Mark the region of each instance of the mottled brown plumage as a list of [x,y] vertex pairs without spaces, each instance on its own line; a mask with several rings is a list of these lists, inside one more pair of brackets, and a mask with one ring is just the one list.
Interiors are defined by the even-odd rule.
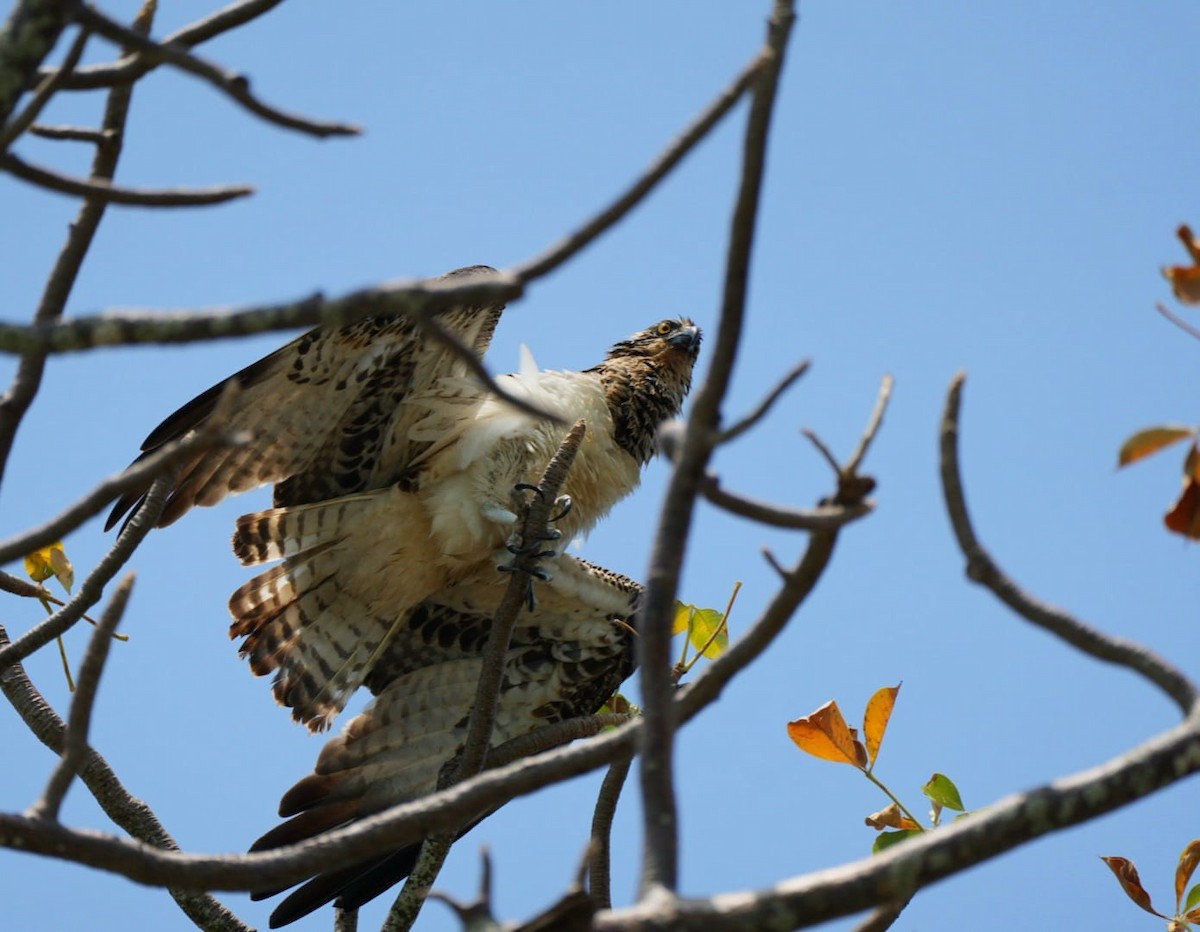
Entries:
[[[282,561],[248,581],[231,596],[232,635],[256,674],[274,673],[274,696],[313,731],[325,728],[360,684],[377,696],[371,706],[325,746],[315,770],[285,795],[280,812],[289,819],[255,843],[255,850],[289,843],[428,793],[460,751],[491,619],[507,580],[496,571],[497,556],[514,527],[513,486],[536,481],[566,432],[563,425],[530,416],[486,392],[457,357],[397,316],[311,332],[227,380],[241,387],[226,428],[251,435],[248,447],[199,454],[181,473],[159,525],[170,524],[193,506],[215,504],[228,494],[274,482],[274,508],[239,518],[233,544],[244,565]],[[701,338],[691,320],[664,320],[613,346],[601,364],[581,372],[540,371],[526,355],[518,373],[500,377],[505,389],[570,424],[583,417],[588,431],[563,488],[574,504],[557,524],[563,545],[588,529],[634,488],[654,451],[657,426],[681,410]],[[493,745],[542,725],[595,712],[634,667],[631,631],[617,620],[633,619],[642,588],[624,577],[561,553],[545,563],[552,580],[537,586],[537,608],[520,615],[508,654]],[[334,898],[347,907],[368,900],[409,872],[419,845],[315,878],[283,901],[271,924],[285,924]],[[482,357],[503,308],[456,307],[439,316],[443,325]],[[205,424],[224,388],[223,382],[180,409],[146,438],[147,453]],[[136,492],[116,503],[109,526],[139,502]],[[478,266],[451,276],[487,274]]]
[[[365,682],[377,699],[323,748],[313,773],[298,782],[281,799],[280,814],[288,819],[256,841],[251,850],[258,851],[291,844],[434,791],[447,764],[461,751],[479,674],[481,653],[492,623],[489,607],[499,595],[491,574],[474,584],[453,588],[411,612]],[[592,607],[587,598],[562,599],[549,590],[533,612],[522,616],[510,642],[492,743],[493,747],[547,724],[595,713],[634,669],[633,631],[612,615]],[[336,898],[343,908],[356,908],[407,875],[419,852],[419,844],[317,876],[286,897],[271,915],[272,928],[288,924]],[[563,554],[576,577],[598,586],[601,592],[622,591],[630,612],[640,597],[642,587],[623,577]],[[281,891],[268,889],[254,895],[263,899]]]
[[[314,731],[326,728],[405,622],[406,614],[426,599],[463,581],[494,574],[496,555],[512,532],[515,516],[509,503],[514,485],[535,482],[565,435],[565,425],[528,415],[483,390],[473,377],[453,374],[438,380],[428,391],[407,396],[404,405],[425,415],[410,418],[406,441],[421,452],[401,465],[406,482],[323,501],[267,510],[239,518],[233,550],[246,566],[284,560],[241,586],[231,597],[232,636],[243,638],[241,649],[256,674],[274,673],[275,697]],[[562,490],[575,505],[557,526],[566,542],[588,530],[639,483],[641,466],[651,457],[657,424],[678,412],[690,382],[700,334],[689,321],[664,321],[616,345],[601,364],[583,372],[539,371],[527,357],[520,372],[499,378],[504,388],[571,423],[582,418],[589,428]],[[566,562],[561,573],[551,567],[551,587],[570,593],[576,579]]]
[[[429,339],[404,316],[368,317],[343,327],[314,329],[199,395],[164,420],[142,443],[143,456],[203,425],[230,384],[241,390],[225,430],[251,437],[246,446],[203,452],[184,465],[157,525],[167,527],[194,506],[213,506],[230,494],[275,482],[274,502],[277,507],[312,502],[389,485],[402,479],[405,467],[425,446],[408,436],[413,422],[425,413],[404,404],[406,398],[426,391],[443,377],[465,375],[467,366],[442,344]],[[439,324],[482,358],[488,347],[504,305],[451,307],[438,316]],[[110,528],[141,501],[144,490],[120,497],[105,525]],[[468,279],[495,271],[484,265],[449,272],[444,279]]]

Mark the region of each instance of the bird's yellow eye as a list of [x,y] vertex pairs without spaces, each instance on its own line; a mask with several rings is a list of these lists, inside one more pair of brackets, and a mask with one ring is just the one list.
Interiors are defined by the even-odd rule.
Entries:
[[663,321],[656,326],[657,333],[661,336],[665,336],[672,332],[676,327],[676,323],[672,321]]

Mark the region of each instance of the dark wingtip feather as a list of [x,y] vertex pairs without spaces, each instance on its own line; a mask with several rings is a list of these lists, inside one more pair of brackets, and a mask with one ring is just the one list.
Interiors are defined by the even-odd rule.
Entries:
[[287,896],[272,913],[269,920],[270,929],[279,928],[295,922],[334,900],[342,909],[356,909],[408,876],[414,868],[422,845],[417,843],[378,858],[373,858],[345,868],[316,876]]

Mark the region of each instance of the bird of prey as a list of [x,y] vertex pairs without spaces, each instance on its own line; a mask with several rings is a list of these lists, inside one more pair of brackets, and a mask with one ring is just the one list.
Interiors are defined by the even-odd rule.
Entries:
[[[252,437],[246,446],[199,453],[181,470],[158,524],[170,524],[196,505],[214,505],[228,494],[274,482],[274,508],[238,519],[233,549],[247,566],[282,559],[233,593],[231,631],[256,674],[274,673],[274,696],[313,731],[324,729],[360,684],[377,696],[373,704],[323,749],[314,772],[285,795],[279,811],[290,819],[256,842],[256,849],[287,844],[431,792],[461,747],[492,615],[505,585],[495,563],[515,524],[512,489],[537,479],[571,423],[584,418],[588,430],[563,489],[573,506],[556,521],[563,544],[588,529],[638,484],[640,469],[653,456],[657,425],[680,412],[700,343],[700,330],[688,319],[666,319],[614,345],[599,364],[581,372],[541,371],[524,355],[520,371],[496,380],[509,392],[558,417],[562,423],[524,413],[486,390],[461,358],[398,314],[368,318],[340,328],[317,328],[209,390],[166,419],[142,444],[147,453],[204,425],[230,381],[241,389],[223,427]],[[520,617],[508,653],[493,746],[543,725],[595,712],[634,667],[630,626],[642,588],[624,577],[559,552],[535,608]],[[408,873],[419,846],[310,880],[280,905],[272,925],[288,923],[334,898],[347,907],[366,901]],[[478,357],[485,353],[503,307],[457,306],[438,315],[438,323]],[[115,504],[109,527],[140,501],[134,492]],[[450,273],[452,279],[487,274],[491,269],[475,267]]]
[[[522,412],[485,389],[458,357],[400,316],[368,318],[345,327],[312,331],[231,377],[242,389],[227,429],[247,432],[254,438],[248,446],[199,454],[183,470],[159,523],[169,525],[193,505],[213,505],[229,493],[274,481],[274,508],[238,519],[234,551],[247,566],[283,559],[239,588],[230,599],[232,637],[243,637],[240,649],[256,675],[274,673],[274,696],[313,731],[326,729],[421,602],[494,566],[516,519],[509,502],[513,486],[535,482],[572,422],[584,418],[588,430],[563,489],[574,506],[556,525],[565,542],[586,531],[639,483],[640,468],[654,455],[656,426],[680,412],[699,347],[700,331],[689,319],[666,319],[614,345],[600,364],[579,373],[537,369],[527,355],[519,372],[497,379],[507,391],[560,418],[562,424]],[[566,598],[587,599],[615,616],[631,613],[628,595],[581,571],[578,561],[558,560],[551,585]],[[438,321],[479,356],[487,349],[502,306],[451,308]],[[142,446],[148,452],[202,425],[225,389],[222,382],[163,421]],[[138,501],[133,492],[115,505],[109,526]],[[486,275],[490,270],[475,266],[450,276]]]

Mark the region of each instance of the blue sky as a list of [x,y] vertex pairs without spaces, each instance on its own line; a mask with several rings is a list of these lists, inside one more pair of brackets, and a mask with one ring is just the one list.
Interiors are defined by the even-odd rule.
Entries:
[[[1170,295],[1158,267],[1183,259],[1172,232],[1180,221],[1200,222],[1194,102],[1197,8],[1190,3],[804,3],[778,101],[750,292],[749,326],[725,417],[738,418],[800,357],[814,368],[762,425],[714,461],[729,487],[803,507],[830,491],[831,476],[798,432],[810,426],[844,457],[852,448],[885,372],[896,376],[895,399],[868,466],[879,482],[877,513],[847,531],[819,588],[771,652],[679,737],[683,892],[696,895],[755,886],[865,856],[872,840],[861,819],[885,800],[851,770],[805,757],[786,738],[785,723],[834,697],[854,717],[877,686],[905,682],[878,771],[911,807],[934,770],[953,776],[970,808],[1108,759],[1177,721],[1171,705],[1132,675],[1077,655],[1008,613],[964,579],[936,485],[936,426],[949,378],[967,371],[962,448],[969,503],[984,543],[1021,584],[1110,632],[1142,641],[1197,674],[1197,552],[1160,526],[1177,486],[1178,455],[1115,473],[1116,449],[1129,432],[1155,422],[1190,420],[1196,344],[1153,312]],[[502,267],[534,254],[606,203],[758,49],[767,2],[393,4],[363,0],[353,8],[292,2],[202,52],[251,76],[260,95],[286,108],[363,124],[362,139],[318,141],[264,126],[199,82],[164,71],[139,84],[118,180],[135,186],[252,182],[259,193],[235,205],[177,212],[111,209],[68,308],[73,316],[110,308],[189,308],[283,300],[483,262]],[[101,688],[92,741],[188,851],[238,852],[271,824],[280,792],[311,768],[320,744],[291,723],[227,641],[226,597],[246,577],[227,547],[233,519],[267,500],[255,492],[153,535],[133,560],[139,583]],[[496,371],[515,369],[520,342],[555,369],[593,365],[606,345],[663,316],[686,314],[713,328],[739,153],[743,107],[624,223],[508,310],[488,360]],[[116,350],[54,360],[0,489],[0,537],[31,526],[125,465],[148,430],[180,402],[283,342],[280,335],[190,348]],[[1118,814],[1045,839],[919,894],[896,929],[1149,928],[1154,921],[1127,902],[1096,855],[1129,855],[1164,908],[1178,851],[1199,832],[1195,783],[1186,782]],[[583,847],[598,774],[511,804],[456,846],[439,886],[464,899],[476,891],[479,844],[493,847],[502,916],[525,918],[562,890]],[[0,851],[6,921],[20,928],[189,927],[167,895],[105,874]],[[731,625],[744,629],[774,590],[760,547],[791,561],[804,541],[701,507],[681,593],[689,601],[721,607],[736,579],[745,584]],[[76,205],[71,200],[0,180],[1,318],[27,321]],[[588,558],[642,576],[666,468],[653,464],[643,485],[584,544]],[[0,807],[20,812],[37,797],[55,761],[2,710]],[[640,858],[635,782],[618,816],[614,895],[628,903]],[[69,702],[54,650],[29,660],[29,673],[60,710]],[[19,153],[82,174],[90,152],[28,139]],[[93,521],[66,541],[82,575],[112,542]],[[47,121],[96,123],[98,96],[61,100]],[[159,36],[210,11],[210,3],[162,3]],[[73,826],[110,827],[78,786],[63,812]],[[3,622],[13,636],[38,621],[39,607],[11,603]],[[265,925],[266,906],[224,897],[247,922]],[[420,929],[456,929],[448,911],[432,904]],[[364,910],[362,929],[377,925],[384,906]],[[67,637],[77,661],[88,632]],[[296,928],[329,928],[327,915]]]

